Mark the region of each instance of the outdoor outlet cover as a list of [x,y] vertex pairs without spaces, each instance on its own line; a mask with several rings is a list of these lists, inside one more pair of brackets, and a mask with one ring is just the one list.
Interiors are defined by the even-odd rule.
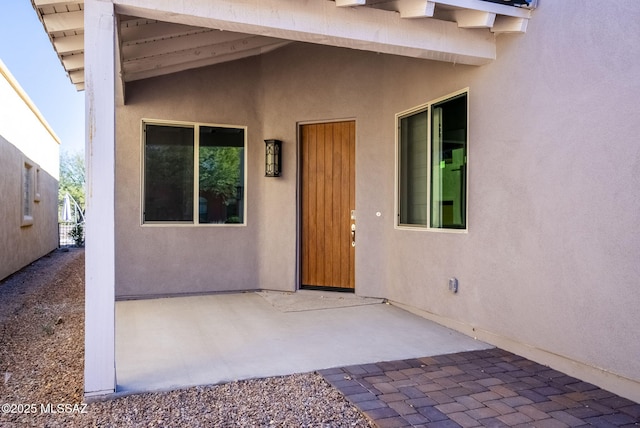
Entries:
[[456,278],[450,278],[449,281],[449,290],[453,293],[457,293],[458,291],[458,279]]

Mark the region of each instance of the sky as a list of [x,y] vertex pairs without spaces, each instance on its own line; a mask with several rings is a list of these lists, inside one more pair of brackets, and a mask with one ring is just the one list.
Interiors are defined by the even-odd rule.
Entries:
[[0,14],[0,58],[5,65],[42,114],[61,141],[61,152],[73,153],[84,151],[84,91],[78,92],[67,76],[41,23],[29,0],[4,0]]

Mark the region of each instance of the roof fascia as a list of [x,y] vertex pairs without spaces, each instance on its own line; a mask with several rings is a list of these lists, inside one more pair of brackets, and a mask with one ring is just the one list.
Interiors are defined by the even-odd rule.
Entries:
[[514,6],[501,4],[480,0],[429,0],[433,3],[473,10],[520,18],[531,18],[532,14],[532,9],[524,8]]

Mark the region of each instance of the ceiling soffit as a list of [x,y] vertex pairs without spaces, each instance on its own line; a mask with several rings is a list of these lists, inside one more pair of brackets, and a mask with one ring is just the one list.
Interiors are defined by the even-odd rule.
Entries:
[[139,18],[121,17],[120,24],[120,48],[124,81],[132,81],[214,64],[261,54],[291,43],[287,40],[240,33]]
[[[300,41],[471,65],[483,65],[495,59],[495,33],[525,32],[532,10],[485,0],[301,0],[294,2],[279,0],[255,0],[240,2],[232,0],[187,0],[179,2],[172,0],[113,0],[119,19],[119,47],[121,60],[119,70],[124,81],[137,80],[262,54],[283,46],[293,41]],[[78,90],[84,89],[84,0],[31,0],[69,77]]]

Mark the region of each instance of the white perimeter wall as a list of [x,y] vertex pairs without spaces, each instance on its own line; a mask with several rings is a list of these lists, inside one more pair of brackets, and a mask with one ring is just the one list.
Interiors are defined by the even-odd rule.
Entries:
[[[53,133],[29,98],[0,60],[0,280],[58,247],[57,209],[59,168],[59,141]],[[31,171],[32,184],[37,185],[39,199],[34,192],[32,201],[33,219],[32,224],[24,226],[22,206],[23,200],[23,170],[25,162],[32,166]]]

